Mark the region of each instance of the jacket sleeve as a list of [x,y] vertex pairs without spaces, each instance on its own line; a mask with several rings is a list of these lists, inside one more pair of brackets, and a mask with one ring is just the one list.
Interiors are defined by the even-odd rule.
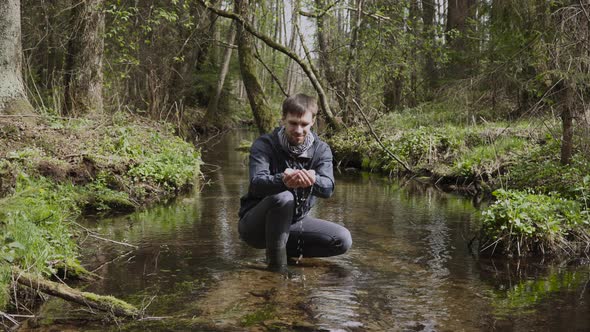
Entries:
[[270,167],[270,162],[272,153],[272,147],[259,139],[255,141],[250,150],[249,165],[249,176],[250,180],[249,189],[250,194],[255,197],[264,197],[276,194],[286,190],[288,190],[282,179],[283,173],[271,174]]
[[314,169],[316,173],[316,181],[313,187],[313,192],[315,196],[323,198],[328,198],[332,196],[334,189],[335,182],[333,172],[333,158],[332,153],[328,145],[326,143],[320,157],[318,165]]

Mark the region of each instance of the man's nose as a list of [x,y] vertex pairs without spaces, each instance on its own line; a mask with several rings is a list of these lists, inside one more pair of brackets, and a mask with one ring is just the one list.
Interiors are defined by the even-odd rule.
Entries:
[[295,128],[295,132],[298,133],[302,133],[303,131],[303,127],[301,126],[296,126]]

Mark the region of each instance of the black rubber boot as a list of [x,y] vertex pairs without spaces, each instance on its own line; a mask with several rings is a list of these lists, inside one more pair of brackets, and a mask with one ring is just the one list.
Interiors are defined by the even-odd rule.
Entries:
[[282,273],[287,273],[287,261],[286,246],[280,246],[282,247],[267,248],[266,253],[268,268],[270,271]]

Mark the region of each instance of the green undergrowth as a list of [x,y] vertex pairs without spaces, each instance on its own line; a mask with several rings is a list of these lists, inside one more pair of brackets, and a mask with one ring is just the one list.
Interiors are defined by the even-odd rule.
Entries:
[[57,265],[66,265],[73,266],[78,265],[76,253],[77,251],[74,236],[75,231],[70,224],[80,213],[79,195],[73,185],[58,185],[45,178],[31,178],[24,173],[19,173],[14,195],[0,201],[0,227],[1,231],[0,240],[0,258],[4,267],[2,267],[0,304],[3,308],[8,302],[8,283],[10,279],[10,264],[48,276],[57,273]]
[[580,153],[575,154],[570,165],[561,165],[559,159],[559,141],[549,138],[545,144],[536,146],[517,164],[502,176],[502,181],[507,189],[494,191],[496,201],[483,211],[482,226],[485,247],[496,248],[507,255],[524,256],[530,253],[536,253],[568,256],[588,253],[590,241],[590,164],[587,157]]
[[587,246],[590,239],[589,227],[590,223],[587,207],[574,200],[563,198],[558,193],[538,194],[533,191],[505,190],[498,190],[493,193],[497,200],[489,207],[482,212],[482,231],[484,235],[483,249],[503,252],[509,255],[524,256],[531,252],[563,254],[569,255],[587,251]]
[[[534,253],[549,255],[573,255],[587,253],[590,246],[588,210],[590,198],[590,157],[579,148],[574,155],[570,165],[560,165],[560,120],[549,116],[541,118],[506,121],[500,118],[485,118],[486,110],[477,112],[455,104],[442,102],[426,104],[399,112],[387,114],[375,121],[372,125],[381,142],[389,152],[382,148],[366,126],[353,127],[328,139],[338,165],[359,167],[366,170],[388,174],[403,174],[406,170],[390,154],[394,154],[411,168],[415,174],[429,176],[434,183],[455,184],[478,185],[476,190],[494,194],[496,201],[483,210],[481,229],[482,233],[481,249],[496,248],[495,253],[516,256],[524,256]],[[577,147],[589,146],[583,135],[577,134]]]
[[[427,104],[400,112],[387,114],[376,121],[373,125],[376,132],[386,149],[404,162],[416,173],[429,174],[440,177],[462,177],[479,178],[489,182],[495,180],[507,166],[517,162],[525,152],[539,140],[538,133],[526,122],[520,123],[496,122],[484,121],[478,115],[479,122],[473,123],[467,110],[456,109],[457,105],[437,104]],[[329,141],[334,151],[337,161],[367,170],[388,173],[404,172],[404,168],[383,149],[365,126],[358,126],[334,136]]]
[[3,147],[0,164],[0,309],[9,304],[10,265],[16,266],[20,269],[50,277],[59,271],[78,272],[83,270],[77,260],[78,250],[75,239],[84,231],[74,223],[81,215],[89,213],[102,214],[134,210],[157,201],[165,199],[193,186],[199,174],[200,152],[190,144],[177,137],[168,126],[141,119],[133,119],[121,114],[116,114],[107,119],[93,120],[72,120],[48,119],[45,123],[32,126],[21,125],[20,136],[0,137]]

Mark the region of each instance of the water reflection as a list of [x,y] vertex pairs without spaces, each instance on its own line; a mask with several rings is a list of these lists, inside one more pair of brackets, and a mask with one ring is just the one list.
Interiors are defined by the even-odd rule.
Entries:
[[[369,174],[338,174],[335,194],[331,199],[323,200],[311,211],[315,216],[344,224],[353,234],[353,248],[345,255],[327,259],[306,259],[292,268],[301,277],[287,281],[264,270],[263,251],[250,248],[240,241],[236,230],[239,196],[247,190],[247,173],[245,155],[234,150],[241,140],[253,140],[255,134],[236,131],[208,149],[204,155],[207,186],[200,192],[195,192],[168,205],[156,207],[124,217],[87,222],[107,237],[136,244],[140,247],[129,254],[129,248],[110,243],[94,244],[90,238],[83,245],[88,265],[104,278],[88,289],[123,297],[137,304],[151,301],[148,313],[164,316],[173,315],[180,326],[214,326],[225,330],[270,329],[320,329],[336,331],[402,331],[543,330],[543,326],[576,328],[587,327],[589,269],[585,267],[556,267],[527,272],[512,265],[499,267],[473,254],[466,246],[476,230],[477,212],[468,199],[442,193],[413,181],[400,183]],[[144,330],[146,325],[131,325],[130,330]]]

